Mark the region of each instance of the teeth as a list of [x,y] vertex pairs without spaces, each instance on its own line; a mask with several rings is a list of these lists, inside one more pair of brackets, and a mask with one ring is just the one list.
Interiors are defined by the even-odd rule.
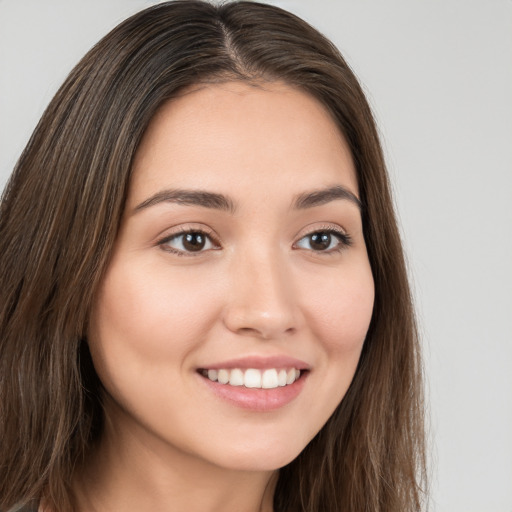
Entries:
[[263,370],[255,369],[248,369],[244,371],[237,368],[235,369],[203,370],[203,375],[212,381],[233,386],[243,386],[247,388],[254,388],[271,389],[292,384],[300,377],[301,371],[295,368],[283,369],[279,369],[272,368]]
[[268,369],[263,372],[262,379],[262,383],[261,387],[265,389],[270,389],[278,387],[278,379],[277,370],[273,369]]
[[242,371],[238,369],[235,369],[230,372],[229,383],[232,386],[243,386],[244,384],[244,375]]
[[223,384],[227,384],[229,381],[229,372],[228,370],[220,369],[222,370],[218,370],[218,375],[217,379],[219,383]]
[[249,369],[245,371],[244,378],[244,386],[248,388],[261,388],[262,375],[260,371],[255,369]]

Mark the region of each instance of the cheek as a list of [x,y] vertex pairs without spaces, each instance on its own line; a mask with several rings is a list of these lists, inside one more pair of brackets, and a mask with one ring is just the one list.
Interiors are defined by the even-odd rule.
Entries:
[[187,369],[188,357],[205,339],[217,315],[215,309],[218,300],[214,300],[200,278],[191,280],[185,273],[170,276],[165,268],[143,266],[128,262],[111,266],[99,291],[91,318],[88,336],[91,353],[96,370],[106,389],[121,402],[128,388],[135,396],[138,392],[136,382],[150,384],[158,383],[171,386],[180,381]]
[[160,271],[127,263],[126,268],[117,265],[107,274],[99,294],[91,323],[92,331],[99,338],[113,344],[122,339],[124,348],[144,353],[149,358],[153,352],[156,357],[167,350],[172,351],[185,348],[188,340],[198,340],[210,321],[215,317],[214,306],[217,302],[213,298],[208,286],[202,286],[200,277],[189,278],[188,274],[168,276],[164,269]]
[[362,264],[333,274],[329,278],[317,279],[315,287],[299,290],[305,305],[303,309],[308,314],[307,321],[308,328],[319,349],[316,353],[314,368],[310,378],[315,390],[313,399],[307,415],[311,420],[304,440],[305,444],[323,427],[344,397],[353,379],[373,312],[374,296],[374,283],[369,265]]
[[333,357],[340,355],[354,354],[358,358],[369,326],[373,310],[374,298],[374,283],[369,265],[362,268],[347,272],[338,279],[325,280],[324,286],[318,288],[315,294],[310,292],[309,305],[307,309],[310,315],[309,322],[310,327],[314,329],[317,339],[321,340],[327,353]]

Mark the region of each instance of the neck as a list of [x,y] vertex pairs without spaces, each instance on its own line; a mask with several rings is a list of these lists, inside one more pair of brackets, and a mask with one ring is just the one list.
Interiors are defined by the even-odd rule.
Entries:
[[114,430],[112,421],[107,421],[104,433],[96,448],[74,479],[75,497],[79,512],[113,512],[129,510],[151,510],[155,512],[178,512],[184,510],[191,512],[273,512],[273,496],[277,479],[277,471],[251,471],[223,468],[171,446],[163,440],[145,432],[143,427],[135,425],[122,425],[118,421]]

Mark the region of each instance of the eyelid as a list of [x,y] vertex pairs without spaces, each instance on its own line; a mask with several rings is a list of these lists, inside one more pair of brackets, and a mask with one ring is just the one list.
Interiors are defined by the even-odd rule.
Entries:
[[319,223],[311,224],[300,230],[295,237],[296,240],[299,240],[309,235],[314,233],[323,231],[334,232],[342,236],[351,238],[346,229],[337,224],[333,223],[323,222],[325,223]]
[[[179,256],[196,257],[213,250],[221,249],[221,244],[218,237],[212,229],[204,225],[188,224],[178,226],[157,239],[155,245],[160,246],[162,250]],[[295,249],[304,249],[296,245],[303,239],[316,233],[325,232],[333,234],[339,238],[339,244],[335,248],[323,251],[310,251],[320,254],[329,254],[338,252],[352,245],[352,239],[345,229],[337,224],[327,223],[323,223],[319,225],[310,225],[302,229],[296,237],[292,247]],[[205,250],[191,251],[182,250],[170,247],[166,244],[173,239],[190,233],[199,233],[205,235],[214,247]]]
[[299,232],[293,245],[297,250],[302,248],[295,247],[297,243],[301,241],[305,238],[316,233],[325,232],[333,234],[339,238],[340,242],[337,248],[323,251],[311,251],[320,254],[330,254],[338,252],[351,246],[353,242],[349,233],[343,228],[336,224],[325,223],[318,225],[310,225]]
[[[155,244],[165,251],[179,256],[196,257],[212,250],[216,250],[221,248],[219,238],[212,229],[204,225],[188,224],[186,225],[180,225],[172,231],[166,231],[165,235],[161,236],[157,239]],[[165,245],[173,239],[190,233],[199,233],[205,235],[211,242],[214,247],[211,249],[202,250],[194,252],[195,251],[184,251],[167,246]]]

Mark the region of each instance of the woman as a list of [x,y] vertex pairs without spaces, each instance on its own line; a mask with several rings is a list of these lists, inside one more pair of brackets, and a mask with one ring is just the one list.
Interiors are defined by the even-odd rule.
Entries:
[[95,46],[72,72],[42,117],[4,192],[0,222],[2,268],[0,333],[1,417],[0,510],[234,510],[255,511],[420,510],[424,464],[420,367],[413,309],[381,151],[372,115],[357,80],[335,48],[305,22],[275,7],[247,1],[215,7],[198,1],[175,1],[152,7],[125,21]]

